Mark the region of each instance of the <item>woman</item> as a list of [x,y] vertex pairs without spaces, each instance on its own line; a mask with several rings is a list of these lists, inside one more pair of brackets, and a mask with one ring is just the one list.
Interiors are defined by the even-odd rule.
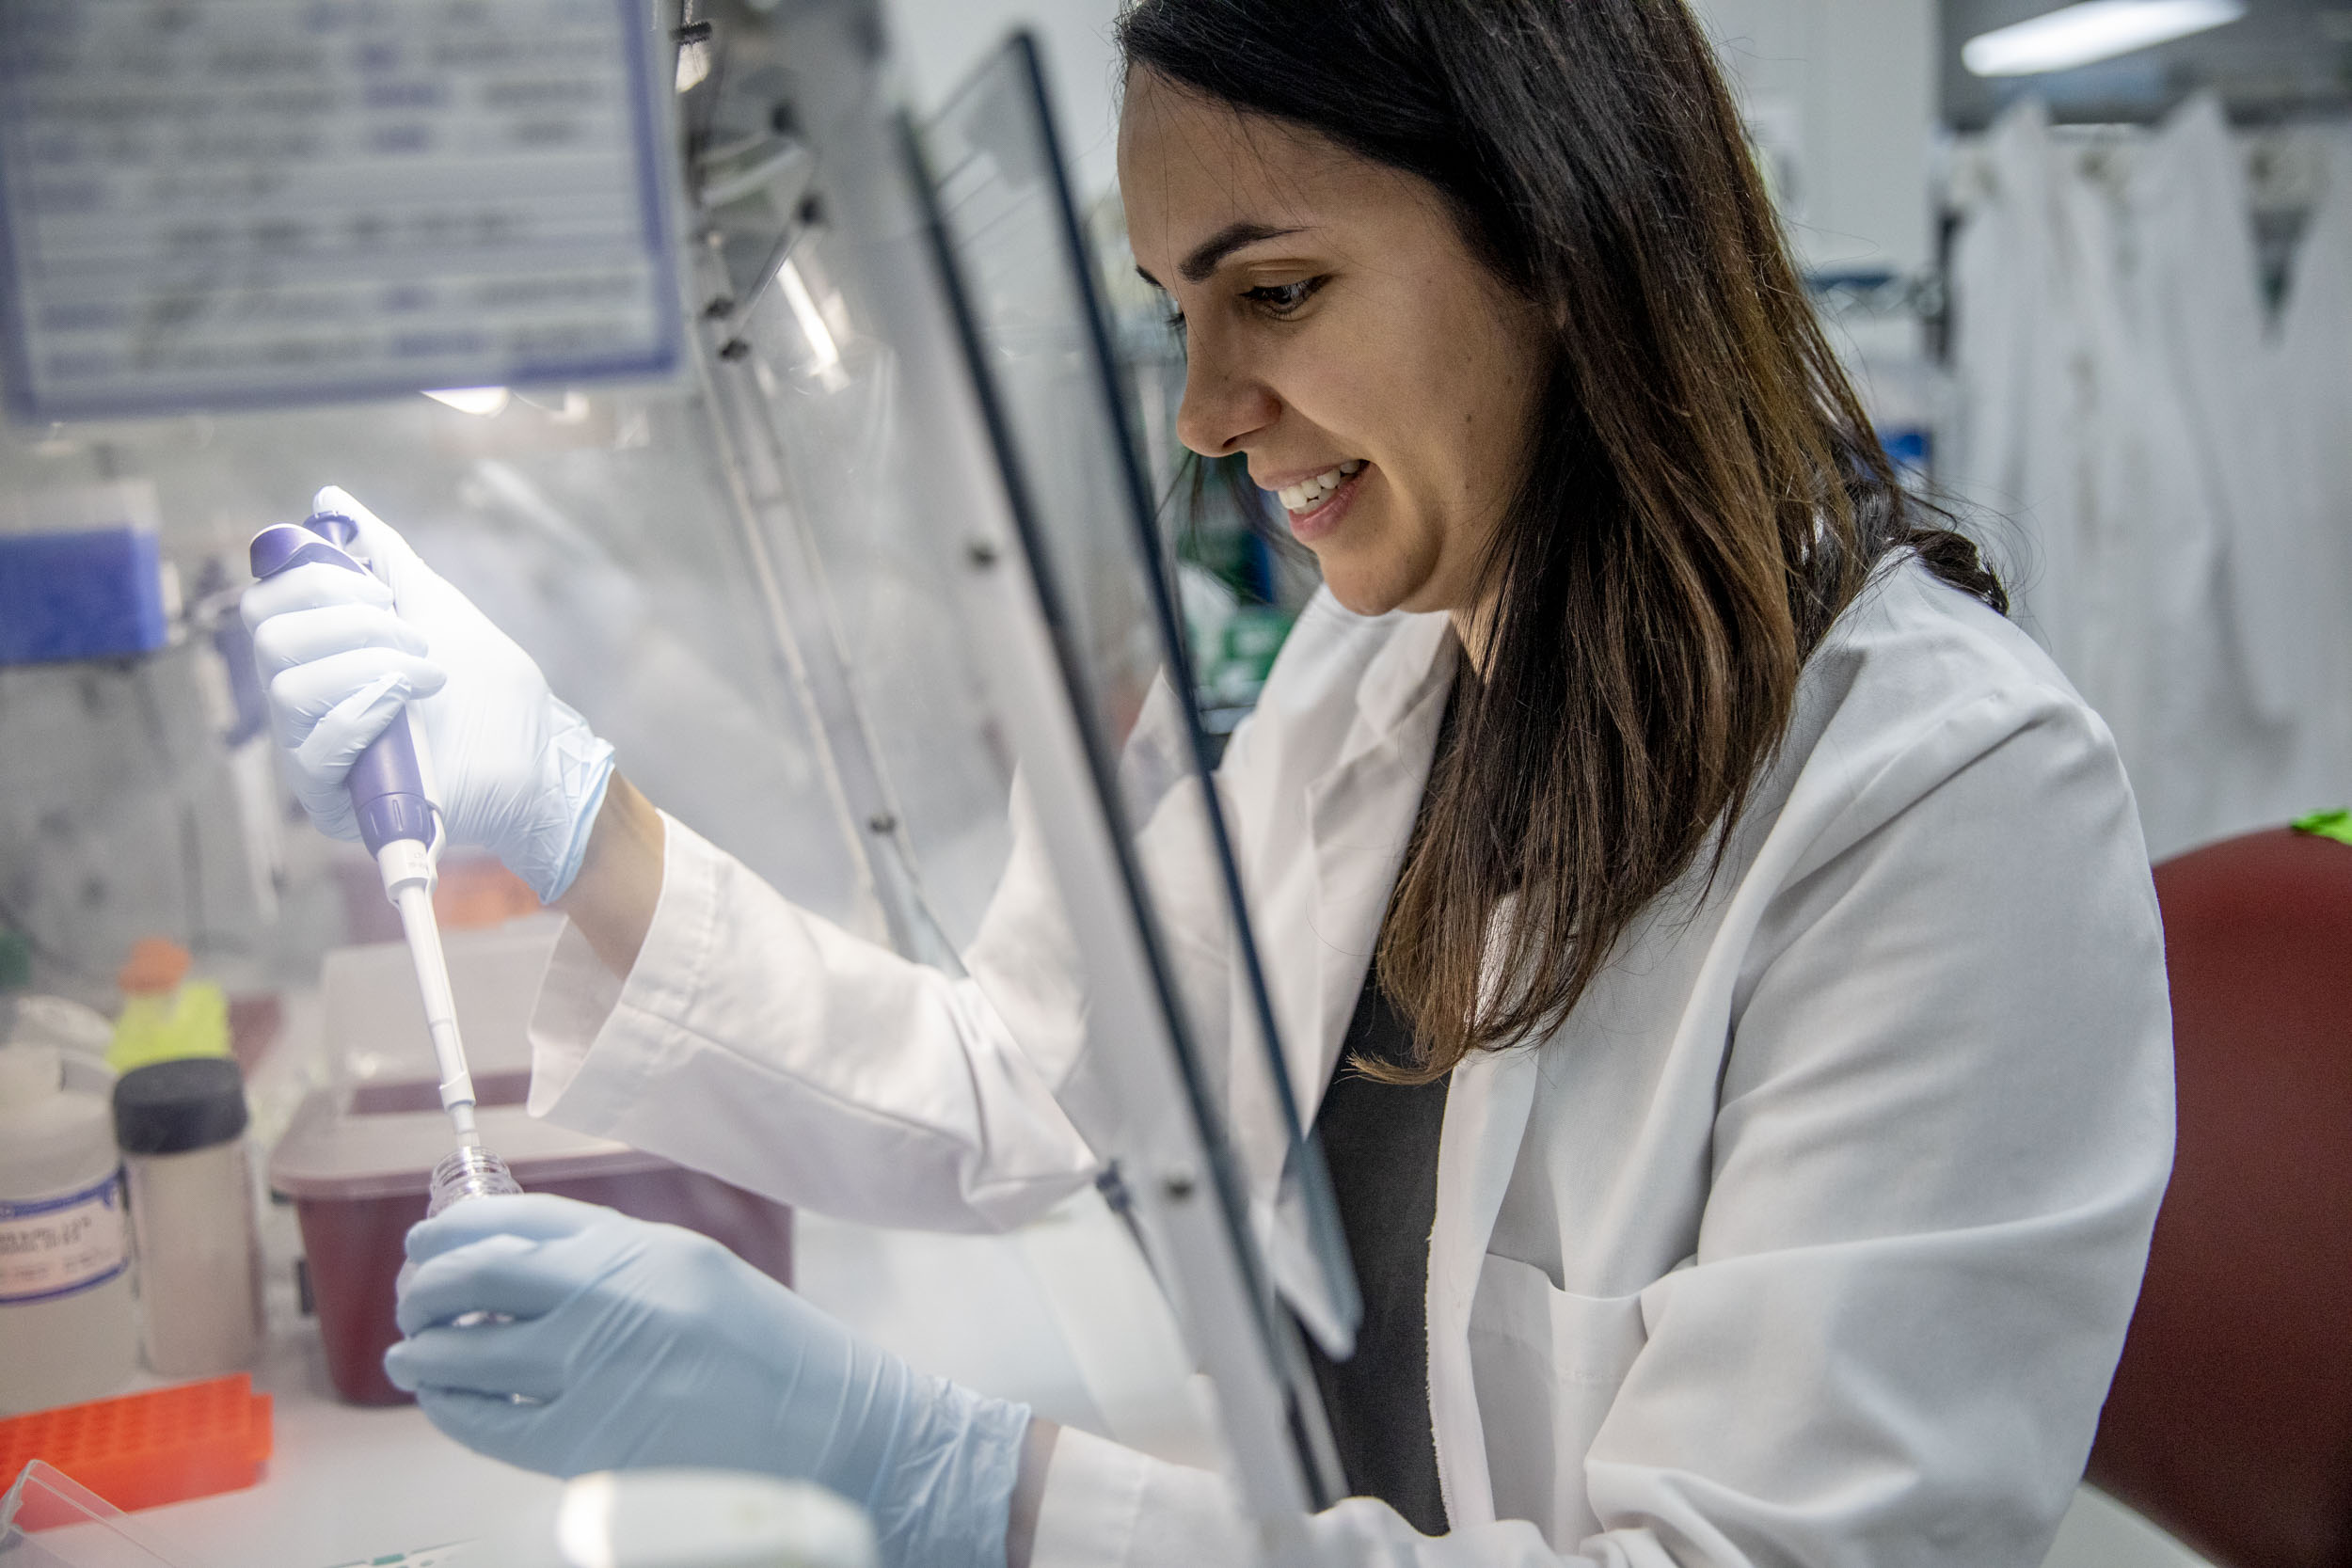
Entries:
[[[1244,453],[1327,577],[1219,775],[1286,1032],[1321,1052],[1322,1127],[1368,1307],[1359,1357],[1321,1370],[1356,1499],[1313,1522],[1320,1535],[1438,1562],[2034,1564],[2073,1491],[2130,1311],[2171,1146],[2168,1022],[2155,910],[2130,796],[2106,731],[2022,633],[1965,542],[1920,523],[1807,310],[1704,39],[1677,0],[1137,0],[1120,24],[1129,67],[1119,156],[1136,261],[1179,313],[1190,356],[1180,434],[1202,454]],[[993,1226],[1038,1212],[1089,1177],[1082,1040],[1023,1024],[1059,941],[1048,896],[1012,872],[958,983],[863,944],[797,910],[642,799],[525,657],[372,517],[362,520],[392,591],[320,571],[257,586],[246,609],[306,799],[331,818],[342,764],[407,699],[432,737],[454,834],[491,846],[570,918],[535,1020],[534,1106],[656,1149],[730,1150],[721,1173],[810,1205],[889,1223]],[[478,1201],[419,1228],[392,1370],[444,1429],[494,1454],[564,1473],[618,1464],[715,1462],[814,1476],[870,1505],[894,1561],[1211,1561],[1248,1556],[1216,1482],[906,1371],[706,1243],[573,1204]]]

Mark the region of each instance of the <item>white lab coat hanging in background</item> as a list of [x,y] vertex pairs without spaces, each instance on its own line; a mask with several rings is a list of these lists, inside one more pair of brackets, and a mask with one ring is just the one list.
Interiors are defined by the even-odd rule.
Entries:
[[2029,100],[1996,126],[1963,199],[1969,217],[1955,252],[1954,281],[1965,413],[1950,481],[1963,499],[2006,522],[1986,531],[2010,582],[2020,621],[2042,641],[2112,728],[2132,775],[2152,846],[2185,843],[2213,816],[2202,768],[2152,766],[2185,735],[2193,744],[2206,727],[2205,680],[2223,660],[2212,610],[2220,545],[2209,508],[2177,501],[2198,483],[2183,404],[2148,363],[2147,345],[2128,316],[2121,234],[2127,217],[2115,186],[2093,176],[2099,166],[2055,143],[2042,107]]
[[2317,769],[2335,788],[2317,792],[2313,804],[2343,804],[2352,798],[2352,132],[2330,136],[2320,163],[2320,190],[2294,270],[2267,372],[2284,421],[2286,496],[2303,548],[2299,562],[2321,607],[2307,695],[2308,745]]
[[2174,672],[2185,701],[2174,705],[2156,767],[2174,756],[2198,758],[2209,780],[2209,821],[2232,826],[2280,821],[2325,803],[2332,782],[2314,775],[2307,727],[2321,612],[2312,602],[2309,546],[2288,500],[2283,434],[2287,411],[2267,374],[2268,335],[2244,155],[2233,142],[2217,100],[2202,94],[2183,106],[2131,168],[2125,187],[2129,224],[2125,276],[2132,320],[2146,347],[2151,397],[2176,396],[2185,415],[2189,483],[2149,497],[2151,504],[2208,518],[2218,547],[2201,613],[2212,622],[2215,664]]
[[[2265,315],[2243,159],[2215,102],[2194,99],[2154,137],[2062,138],[2031,100],[2004,116],[1952,193],[1965,218],[1952,269],[1963,420],[1945,480],[1964,502],[2008,521],[1987,531],[2010,563],[2023,618],[2112,726],[2137,791],[2152,851],[2161,858],[2209,839],[2352,799],[2328,677],[2346,619],[2331,566],[2352,517],[2318,497],[2304,398],[2328,397],[2324,348],[2304,353],[2300,378],[2281,372]],[[2346,238],[2316,227],[2298,266],[2324,274]],[[2332,400],[2343,402],[2347,372],[2336,370]]]

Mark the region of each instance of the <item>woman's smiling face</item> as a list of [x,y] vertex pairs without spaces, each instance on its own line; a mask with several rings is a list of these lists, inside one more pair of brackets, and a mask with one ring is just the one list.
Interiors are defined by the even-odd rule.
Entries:
[[1280,499],[1295,536],[1315,553],[1336,598],[1357,613],[1473,610],[1486,549],[1522,474],[1550,336],[1539,314],[1474,258],[1439,198],[1423,182],[1270,118],[1240,112],[1137,69],[1129,77],[1118,150],[1121,187],[1136,264],[1182,315],[1188,372],[1177,433],[1204,457],[1244,452],[1253,481]]

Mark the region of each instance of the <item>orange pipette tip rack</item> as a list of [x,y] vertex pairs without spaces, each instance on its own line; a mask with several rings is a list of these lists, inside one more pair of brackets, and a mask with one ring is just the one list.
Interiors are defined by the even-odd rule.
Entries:
[[0,1484],[14,1478],[29,1461],[43,1460],[110,1503],[128,1512],[248,1487],[257,1481],[272,1449],[272,1400],[252,1392],[247,1373],[0,1418]]

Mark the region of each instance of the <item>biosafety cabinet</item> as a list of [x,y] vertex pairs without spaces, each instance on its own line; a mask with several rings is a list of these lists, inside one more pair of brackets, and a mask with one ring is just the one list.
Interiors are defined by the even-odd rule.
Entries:
[[[23,0],[0,10],[0,265],[8,415],[0,455],[0,919],[29,942],[37,988],[104,1006],[119,955],[140,937],[170,937],[236,994],[298,993],[327,951],[391,934],[365,857],[311,831],[280,784],[238,603],[247,538],[332,482],[364,499],[531,654],[649,796],[804,906],[911,958],[955,973],[1013,851],[1020,800],[1070,914],[1101,1097],[1120,1111],[1102,1186],[1148,1257],[1216,1398],[1235,1484],[1275,1557],[1304,1551],[1297,1520],[1339,1486],[1300,1335],[1344,1352],[1358,1307],[1316,1152],[1298,1126],[1207,768],[1280,634],[1266,607],[1238,605],[1162,523],[1173,361],[1165,341],[1115,307],[1096,261],[1104,221],[1073,196],[1035,47],[1010,39],[934,117],[903,111],[879,8],[861,0]],[[1195,995],[1163,932],[1168,848],[1211,872],[1238,991]],[[448,854],[442,879],[486,924],[536,908],[496,866]],[[265,1132],[310,1085],[254,1084]],[[257,1037],[303,1021],[248,1017]]]

